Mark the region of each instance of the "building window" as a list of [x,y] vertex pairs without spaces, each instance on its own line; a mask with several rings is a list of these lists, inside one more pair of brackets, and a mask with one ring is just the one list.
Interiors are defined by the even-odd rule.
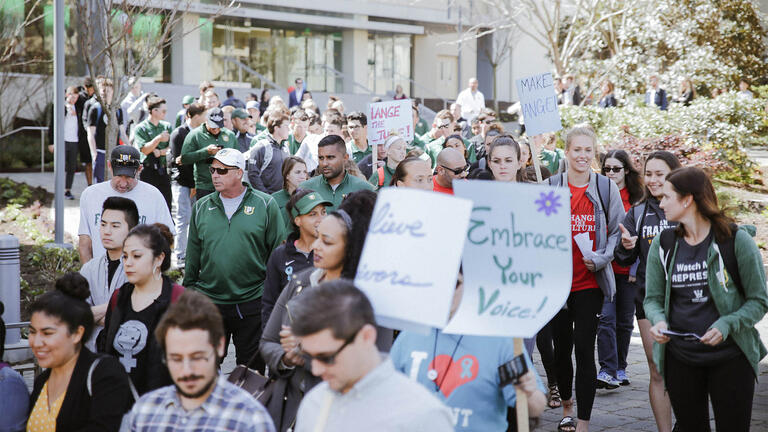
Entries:
[[412,47],[411,36],[405,35],[393,35],[374,33],[370,33],[368,43],[368,63],[369,67],[368,80],[368,87],[376,94],[394,94],[396,85],[401,85],[407,94],[410,90],[410,83],[409,78],[412,74],[411,67],[411,51]]
[[282,89],[292,86],[296,78],[303,77],[308,90],[322,92],[338,92],[342,87],[336,72],[341,69],[341,34],[320,32],[308,28],[302,29],[279,29],[257,26],[250,19],[223,18],[215,20],[212,33],[212,79],[217,81],[247,83],[254,88],[270,87],[273,83]]

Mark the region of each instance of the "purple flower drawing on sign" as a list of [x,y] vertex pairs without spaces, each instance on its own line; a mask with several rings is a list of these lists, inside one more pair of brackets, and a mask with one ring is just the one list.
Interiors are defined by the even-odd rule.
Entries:
[[558,212],[557,208],[563,205],[559,202],[560,196],[556,195],[554,191],[549,191],[549,193],[540,192],[540,198],[534,202],[539,206],[537,210],[538,212],[542,212],[549,216]]

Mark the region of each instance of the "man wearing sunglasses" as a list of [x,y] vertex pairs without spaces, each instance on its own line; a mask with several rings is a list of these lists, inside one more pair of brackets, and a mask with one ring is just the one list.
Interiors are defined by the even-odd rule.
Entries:
[[298,107],[291,113],[290,130],[291,132],[288,138],[288,147],[291,155],[295,155],[298,151],[304,139],[306,138],[309,125],[309,117],[306,111]]
[[324,380],[306,394],[299,408],[295,431],[301,432],[317,430],[334,431],[370,430],[425,431],[440,432],[453,430],[450,412],[437,398],[424,388],[396,371],[391,362],[378,351],[376,344],[377,332],[372,305],[363,293],[348,280],[339,279],[323,283],[304,292],[288,303],[287,311],[291,319],[293,333],[299,340],[298,351],[311,365],[312,374],[320,377]]
[[136,204],[139,214],[139,223],[151,224],[158,222],[165,224],[174,234],[174,224],[169,210],[165,203],[163,196],[157,188],[138,179],[138,174],[141,170],[140,154],[137,149],[129,145],[119,145],[113,149],[108,166],[112,171],[113,177],[107,182],[97,183],[85,189],[81,195],[80,204],[80,217],[78,249],[81,264],[85,264],[95,256],[103,256],[106,251],[102,244],[100,236],[101,214],[104,201],[110,197],[117,196],[133,200]]
[[433,191],[449,194],[453,195],[453,179],[465,179],[469,171],[469,165],[462,154],[458,151],[449,147],[442,150],[437,157],[437,163],[436,174],[433,178]]
[[[237,364],[245,364],[257,350],[262,331],[261,314],[261,301],[267,261],[272,252],[284,239],[284,224],[278,203],[271,196],[257,190],[241,181],[245,167],[245,158],[237,149],[225,148],[217,151],[208,169],[215,192],[198,199],[193,210],[190,222],[186,254],[184,286],[200,291],[211,299],[218,307],[224,319],[226,346],[231,336],[236,349]],[[263,371],[263,363],[258,362],[253,365]]]

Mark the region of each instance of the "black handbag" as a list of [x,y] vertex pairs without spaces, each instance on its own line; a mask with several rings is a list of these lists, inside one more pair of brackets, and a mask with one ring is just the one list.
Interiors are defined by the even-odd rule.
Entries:
[[267,405],[274,391],[274,387],[276,380],[268,378],[257,371],[248,367],[253,363],[255,357],[260,354],[257,351],[247,364],[239,365],[232,371],[228,378],[229,382],[241,388],[250,394],[263,405]]

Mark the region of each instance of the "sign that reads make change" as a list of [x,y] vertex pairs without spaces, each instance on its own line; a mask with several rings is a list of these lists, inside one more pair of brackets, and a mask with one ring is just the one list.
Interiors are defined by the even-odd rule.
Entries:
[[529,137],[543,133],[557,131],[563,128],[561,122],[558,107],[558,99],[554,88],[553,77],[551,73],[543,73],[516,80],[516,84],[521,106],[521,112],[525,123],[526,133]]
[[410,99],[403,99],[369,104],[367,116],[367,136],[369,144],[374,145],[384,144],[387,138],[391,133],[395,132],[407,142],[411,142],[414,137],[413,112]]
[[455,196],[471,198],[474,203],[463,254],[464,292],[459,309],[443,331],[447,333],[515,337],[532,337],[561,309],[570,292],[572,273],[570,214],[570,200],[567,188],[554,188],[549,186],[487,181],[454,181]]
[[378,323],[389,328],[427,332],[432,327],[442,328],[446,324],[455,288],[460,261],[472,205],[470,201],[432,192],[403,188],[386,188],[379,193],[355,279],[355,284],[366,293],[373,305]]

